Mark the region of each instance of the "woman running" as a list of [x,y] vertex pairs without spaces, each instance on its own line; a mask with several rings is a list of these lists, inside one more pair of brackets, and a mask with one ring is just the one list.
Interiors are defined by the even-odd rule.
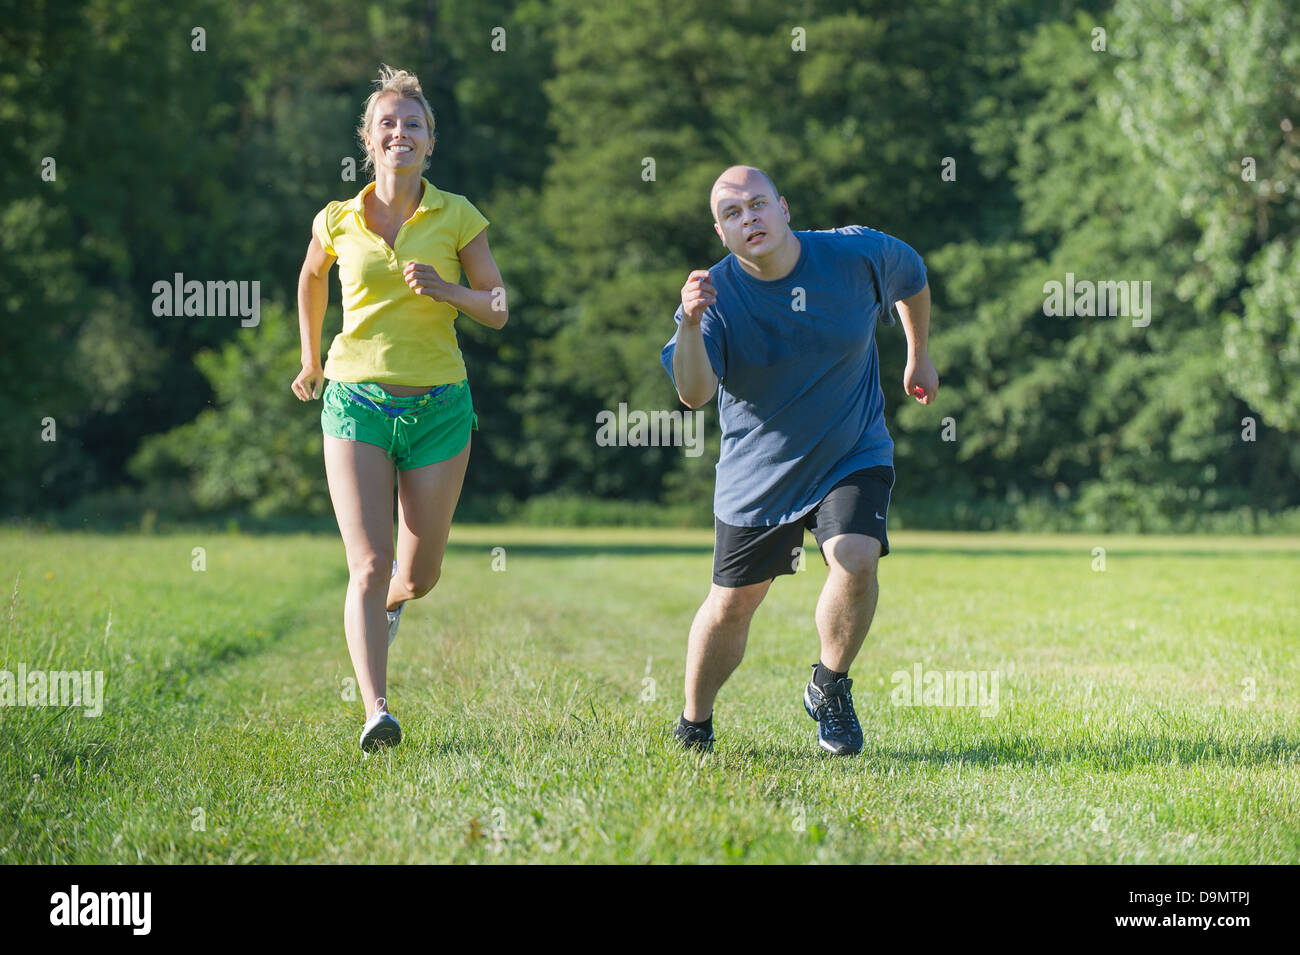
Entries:
[[[485,218],[465,197],[441,191],[422,176],[435,146],[435,119],[414,73],[382,66],[357,134],[374,180],[347,202],[331,202],[316,215],[297,290],[303,367],[291,387],[302,402],[318,397],[327,377],[321,418],[328,486],[345,548],[350,577],[343,611],[346,637],[367,717],[360,739],[362,751],[400,742],[402,730],[386,704],[386,665],[404,603],[427,594],[438,581],[453,512],[460,494],[477,420],[454,327],[458,310],[480,323],[500,330],[508,318],[502,277],[489,249]],[[328,272],[338,260],[344,323],[321,367],[320,338],[328,296]],[[393,492],[396,467],[399,522],[394,559]],[[459,284],[462,267],[471,289]]]

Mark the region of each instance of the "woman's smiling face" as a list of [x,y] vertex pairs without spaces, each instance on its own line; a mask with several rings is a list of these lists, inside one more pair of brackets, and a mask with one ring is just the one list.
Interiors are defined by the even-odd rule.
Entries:
[[434,140],[428,127],[425,112],[420,102],[391,93],[380,97],[375,103],[374,115],[367,136],[367,146],[371,153],[376,169],[383,167],[395,171],[411,167],[422,169],[425,158],[432,153]]

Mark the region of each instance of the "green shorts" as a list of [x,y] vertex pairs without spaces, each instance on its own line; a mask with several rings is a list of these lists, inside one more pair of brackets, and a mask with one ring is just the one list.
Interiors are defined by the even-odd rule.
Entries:
[[375,383],[330,381],[324,393],[321,423],[324,434],[346,440],[359,441],[383,448],[399,470],[409,470],[446,460],[459,454],[469,442],[471,430],[479,429],[468,382],[435,386],[427,393],[409,397],[392,396]]

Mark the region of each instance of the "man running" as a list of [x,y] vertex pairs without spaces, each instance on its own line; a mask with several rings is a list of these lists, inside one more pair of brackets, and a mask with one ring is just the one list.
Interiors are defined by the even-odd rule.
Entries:
[[717,392],[722,435],[714,498],[715,534],[713,585],[690,630],[686,662],[684,710],[674,732],[683,747],[708,750],[714,741],[712,717],[716,694],[743,658],[750,620],[777,575],[794,573],[800,560],[805,527],[813,532],[829,571],[815,611],[821,654],[804,691],[804,708],[818,724],[818,744],[833,755],[859,753],[864,739],[853,705],[848,671],[868,632],[877,603],[877,559],[889,553],[885,522],[893,481],[893,443],[886,426],[874,333],[877,319],[893,326],[892,304],[901,317],[908,345],[904,392],[929,405],[936,393],[939,378],[927,353],[930,295],[922,257],[900,240],[860,225],[824,231],[791,231],[788,205],[765,173],[753,167],[732,166],[716,180],[709,198],[716,232],[730,254],[708,270],[692,271],[682,291],[677,330],[660,355],[683,404],[696,409]]

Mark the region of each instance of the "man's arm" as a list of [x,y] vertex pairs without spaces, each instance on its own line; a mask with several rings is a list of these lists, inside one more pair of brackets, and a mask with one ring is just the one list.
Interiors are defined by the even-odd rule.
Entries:
[[717,392],[719,381],[710,363],[702,333],[701,322],[705,309],[716,302],[716,294],[706,270],[698,270],[691,273],[682,291],[683,313],[673,354],[673,377],[681,402],[691,408],[701,407]]
[[928,355],[928,338],[930,319],[930,291],[927,283],[919,292],[896,303],[908,343],[908,356],[903,382],[906,395],[914,395],[920,403],[928,405],[934,398],[937,391],[938,379],[937,373]]

